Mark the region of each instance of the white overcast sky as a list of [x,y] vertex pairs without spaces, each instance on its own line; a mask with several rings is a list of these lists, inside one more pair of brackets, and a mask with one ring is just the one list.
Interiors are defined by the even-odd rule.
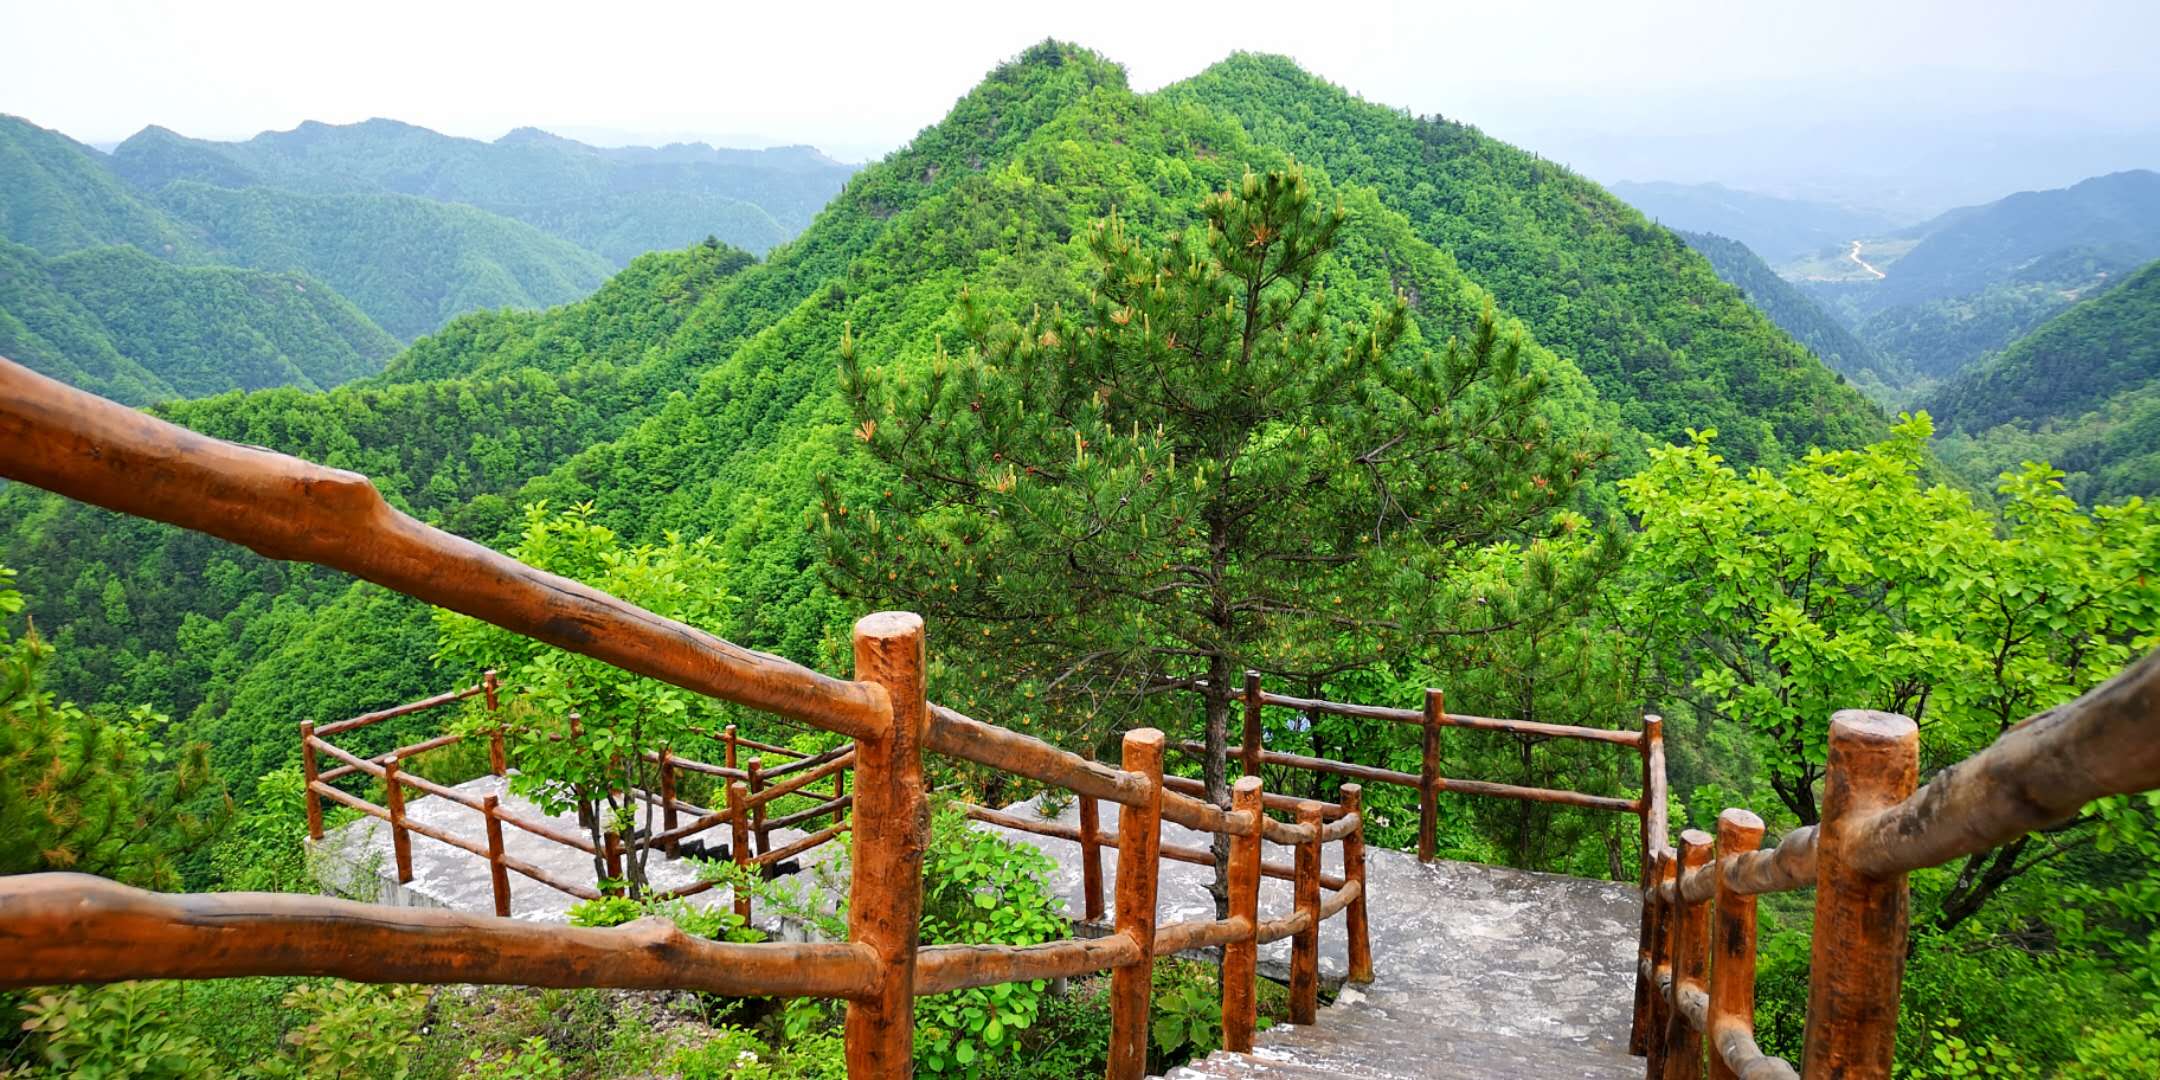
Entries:
[[[0,109],[91,142],[113,142],[152,122],[201,137],[235,138],[312,119],[343,123],[382,115],[482,139],[528,124],[574,135],[809,142],[850,160],[874,156],[907,141],[999,62],[1047,35],[1078,42],[1125,64],[1139,90],[1187,77],[1235,49],[1278,52],[1372,100],[1465,120],[1607,179],[1749,179],[1751,144],[1850,159],[1826,168],[1894,173],[1898,126],[1938,134],[1947,124],[2109,140],[2160,130],[2160,1],[1849,0],[1669,2],[1300,2],[851,3],[840,0],[688,3],[410,2],[0,0]],[[2159,166],[2117,146],[2075,167]],[[2004,146],[1997,155],[2059,156],[2059,151]]]

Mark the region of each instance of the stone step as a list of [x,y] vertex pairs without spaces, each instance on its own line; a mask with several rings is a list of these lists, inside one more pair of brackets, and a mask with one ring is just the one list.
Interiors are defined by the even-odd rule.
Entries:
[[1253,1055],[1219,1052],[1169,1072],[1163,1080],[1426,1080],[1435,1076],[1471,1080],[1635,1080],[1642,1076],[1643,1063],[1600,1044],[1452,1029],[1427,1017],[1410,1016],[1360,1003],[1326,1007],[1311,1026],[1279,1025],[1257,1035]]

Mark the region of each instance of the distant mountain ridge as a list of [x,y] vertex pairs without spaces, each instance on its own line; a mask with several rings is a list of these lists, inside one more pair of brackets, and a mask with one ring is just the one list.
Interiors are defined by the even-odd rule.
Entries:
[[227,187],[270,186],[310,194],[401,194],[470,205],[513,218],[597,252],[621,266],[643,251],[686,246],[709,235],[759,255],[801,231],[854,170],[805,146],[743,151],[685,143],[656,148],[599,148],[532,128],[519,128],[492,142],[450,136],[394,120],[376,119],[342,126],[309,121],[289,131],[266,132],[239,143],[193,139],[153,126],[120,143],[112,155],[114,172],[140,188],[151,191],[181,179]]
[[1682,233],[1710,234],[1738,240],[1768,264],[1780,264],[1860,238],[1890,232],[1910,221],[1886,213],[1735,189],[1717,183],[1623,182],[1609,184],[1610,191],[1659,223]]

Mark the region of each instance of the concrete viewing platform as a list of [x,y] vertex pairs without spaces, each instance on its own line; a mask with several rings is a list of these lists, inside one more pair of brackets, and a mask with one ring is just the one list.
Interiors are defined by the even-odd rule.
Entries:
[[[1375,982],[1343,989],[1314,1026],[1280,1025],[1260,1034],[1254,1055],[1219,1054],[1170,1073],[1176,1079],[1263,1077],[1399,1080],[1435,1076],[1603,1080],[1640,1075],[1641,1063],[1625,1053],[1634,989],[1639,900],[1628,884],[1444,861],[1421,865],[1408,853],[1368,848],[1366,874]],[[316,848],[318,877],[335,891],[387,903],[493,912],[492,889],[486,860],[422,835],[412,835],[413,882],[396,883],[387,822],[365,817],[330,832]],[[1209,867],[1164,860],[1159,869],[1158,922],[1213,918]],[[566,881],[593,882],[591,856],[507,826],[505,850]],[[977,827],[1041,849],[1055,862],[1051,883],[1076,919],[1084,907],[1079,845],[978,823]],[[481,816],[469,807],[431,796],[407,802],[408,818],[484,844]],[[512,872],[513,918],[563,922],[574,898]],[[1348,967],[1342,919],[1323,924],[1319,962],[1324,983],[1339,984]],[[492,775],[457,786],[472,796],[498,795],[506,809],[531,819],[547,816]],[[697,881],[694,865],[655,853],[647,867],[654,888],[667,889]],[[1263,878],[1259,905],[1264,919],[1292,911],[1291,882]],[[839,846],[826,844],[802,856],[804,873],[779,880],[799,889],[820,875]],[[1284,978],[1290,942],[1261,947],[1261,973]],[[1163,842],[1204,848],[1208,836],[1165,821]],[[804,930],[756,909],[756,924],[783,938],[800,938]],[[1105,895],[1115,895],[1116,851],[1103,851]],[[1115,836],[1119,806],[1105,802],[1099,806],[1103,834]],[[700,906],[727,904],[729,891],[719,886],[689,899]],[[725,824],[697,836],[716,850],[731,839]],[[1289,864],[1293,849],[1267,843],[1263,858]],[[1033,800],[1005,808],[1014,816],[1044,817]],[[775,850],[806,834],[790,828],[772,832]],[[1340,846],[1327,846],[1324,871],[1340,874]],[[1068,805],[1053,820],[1075,825],[1078,808]],[[579,831],[573,815],[550,819],[567,831]]]

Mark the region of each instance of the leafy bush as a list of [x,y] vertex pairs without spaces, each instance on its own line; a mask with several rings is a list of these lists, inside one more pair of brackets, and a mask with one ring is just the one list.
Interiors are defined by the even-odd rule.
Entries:
[[1156,965],[1153,982],[1153,1018],[1151,1027],[1154,1046],[1163,1063],[1208,1055],[1221,1046],[1221,979],[1218,971],[1209,965],[1167,958]]
[[763,933],[746,925],[744,920],[731,909],[718,906],[699,907],[682,899],[660,900],[641,900],[620,896],[605,896],[573,905],[568,912],[571,924],[580,927],[611,927],[625,924],[647,916],[668,918],[687,934],[719,941],[756,942],[764,940]]
[[485,1061],[484,1051],[475,1050],[466,1059],[472,1067],[470,1075],[486,1080],[562,1080],[568,1075],[566,1063],[551,1050],[545,1038],[534,1036],[527,1039],[509,1054]]
[[287,1005],[303,1014],[307,1022],[284,1036],[292,1048],[289,1055],[263,1063],[256,1072],[265,1078],[336,1078],[340,1080],[404,1080],[409,1074],[409,1059],[422,1044],[420,1032],[428,1001],[427,990],[413,986],[384,986],[333,981],[298,987],[285,998]]
[[76,987],[38,996],[23,1009],[28,1018],[21,1026],[31,1037],[36,1053],[53,1069],[52,1075],[98,1080],[128,1078],[147,1080],[190,1080],[221,1075],[210,1048],[185,1028],[196,1019],[182,1010],[180,984],[169,982],[125,982],[103,987]]

